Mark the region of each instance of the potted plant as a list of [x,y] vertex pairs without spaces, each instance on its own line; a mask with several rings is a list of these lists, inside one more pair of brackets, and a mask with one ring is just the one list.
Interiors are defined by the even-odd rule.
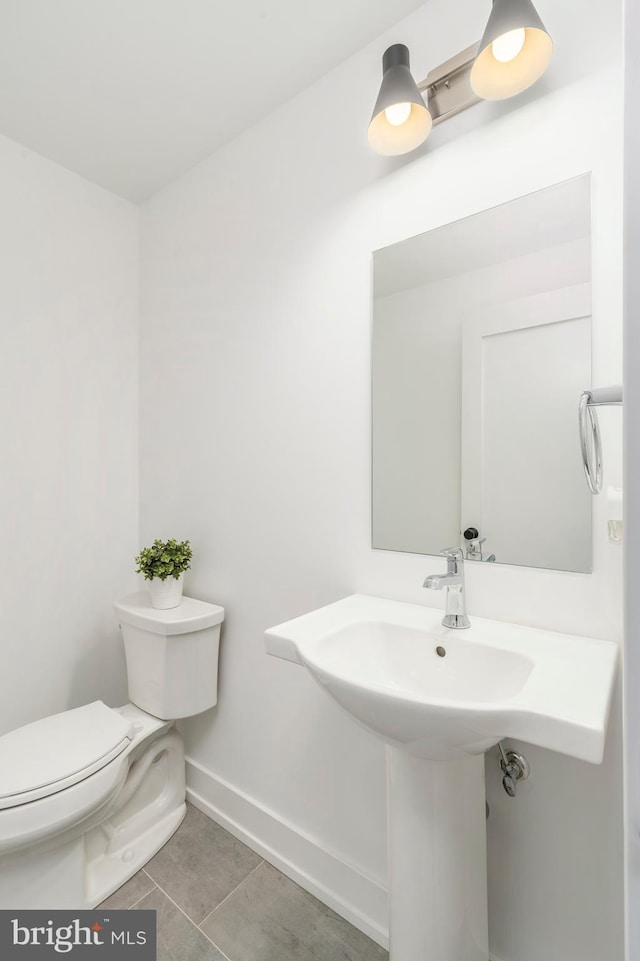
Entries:
[[137,566],[136,573],[140,573],[150,582],[149,586],[152,606],[157,609],[169,609],[181,605],[184,572],[191,567],[192,550],[188,539],[180,543],[174,539],[163,541],[156,539],[150,547],[143,548],[135,559]]

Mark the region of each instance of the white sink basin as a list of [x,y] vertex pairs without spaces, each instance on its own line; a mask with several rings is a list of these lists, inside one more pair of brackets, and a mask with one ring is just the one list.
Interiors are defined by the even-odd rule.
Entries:
[[353,718],[394,746],[419,757],[436,760],[482,753],[505,737],[516,738],[593,763],[601,762],[616,668],[617,646],[613,643],[476,618],[465,632],[443,628],[438,610],[371,597],[355,595],[266,631],[267,652],[305,665],[313,676]]
[[593,763],[601,762],[617,662],[617,646],[611,642],[560,634],[473,617],[471,629],[460,631],[444,628],[437,610],[357,594],[266,631],[267,653],[302,664],[351,717],[387,742],[390,917],[390,961],[410,961],[427,957],[432,961],[488,961],[484,760],[482,753],[504,737],[513,737]]

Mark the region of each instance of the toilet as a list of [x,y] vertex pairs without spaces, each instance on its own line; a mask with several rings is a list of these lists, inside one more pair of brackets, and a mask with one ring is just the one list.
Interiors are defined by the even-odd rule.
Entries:
[[0,909],[93,909],[141,868],[175,832],[186,813],[184,746],[173,722],[208,710],[216,704],[220,625],[224,618],[224,608],[185,596],[180,606],[169,610],[152,609],[148,592],[132,594],[115,604],[125,646],[130,704],[113,709],[98,701],[34,722],[0,737]]

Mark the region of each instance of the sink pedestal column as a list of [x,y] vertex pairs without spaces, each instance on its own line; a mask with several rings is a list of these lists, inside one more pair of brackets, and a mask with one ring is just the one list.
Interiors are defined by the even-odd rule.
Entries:
[[387,746],[390,919],[390,961],[488,961],[488,946],[484,756],[460,755],[453,760],[433,761],[419,758]]

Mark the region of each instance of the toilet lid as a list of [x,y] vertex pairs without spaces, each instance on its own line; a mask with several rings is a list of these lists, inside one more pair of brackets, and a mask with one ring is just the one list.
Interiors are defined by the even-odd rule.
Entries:
[[99,700],[85,706],[39,720],[0,737],[0,809],[15,806],[55,793],[87,777],[107,764],[125,750],[133,735],[130,722]]

